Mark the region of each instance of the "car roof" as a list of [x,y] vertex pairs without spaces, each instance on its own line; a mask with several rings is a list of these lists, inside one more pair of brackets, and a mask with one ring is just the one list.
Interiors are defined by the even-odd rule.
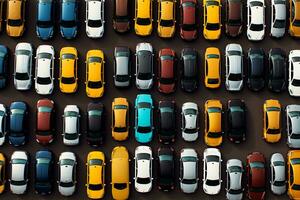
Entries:
[[264,22],[264,18],[263,20],[262,16],[264,12],[264,7],[258,6],[250,6],[251,12],[251,24],[263,24]]
[[87,18],[89,19],[96,20],[101,19],[101,13],[102,5],[102,1],[96,0],[89,0],[88,2],[87,0],[88,8],[88,14]]
[[8,3],[8,19],[21,19],[22,13],[22,5],[23,1],[21,0],[9,0]]
[[228,18],[231,19],[239,19],[241,18],[242,6],[242,2],[239,0],[233,0],[235,1],[229,0],[228,3],[229,9]]
[[161,19],[165,20],[169,20],[173,19],[174,13],[173,14],[174,10],[174,4],[173,0],[162,0],[160,1],[161,5]]
[[195,179],[197,175],[196,174],[196,170],[197,162],[183,162],[183,179]]
[[[196,8],[195,3],[192,1],[186,1],[182,3],[183,11],[183,19],[182,19],[184,24],[195,24],[195,20],[196,20],[195,16]],[[188,6],[185,6],[186,5]],[[191,6],[192,5],[194,6]]]
[[72,20],[76,19],[76,15],[77,13],[75,12],[76,8],[76,0],[64,0],[62,1],[61,10],[62,10],[61,15],[61,19],[66,20]]
[[220,23],[220,7],[215,5],[209,5],[211,6],[207,6],[207,22],[210,23]]
[[88,66],[88,80],[91,81],[97,81],[101,80],[101,65],[103,64],[96,62],[92,62],[94,63],[89,63]]
[[[112,172],[112,182],[115,183],[128,183],[129,181],[129,156],[126,147],[120,146],[118,146],[113,149],[111,159],[112,157],[112,166],[111,164]],[[122,168],[122,170],[119,169]]]
[[52,9],[51,11],[53,1],[51,0],[39,0],[38,7],[38,11],[37,16],[38,14],[38,20],[43,21],[50,21],[52,16]]
[[128,2],[129,4],[128,0],[115,0],[116,10],[116,15],[119,16],[127,16],[128,14]]
[[221,174],[217,173],[220,171],[220,163],[218,162],[207,162],[207,176],[206,178],[210,180],[218,180],[220,179],[219,175]]
[[151,16],[151,3],[152,5],[151,1],[153,0],[138,0],[136,1],[137,5],[137,17],[142,18],[150,18]]
[[25,179],[25,169],[26,165],[24,164],[12,164],[12,167],[11,172],[12,170],[11,176],[11,180],[16,181],[24,181]]
[[281,1],[284,3],[275,3],[275,11],[276,9],[275,13],[276,19],[280,19],[285,20],[286,18],[286,8],[285,1]]

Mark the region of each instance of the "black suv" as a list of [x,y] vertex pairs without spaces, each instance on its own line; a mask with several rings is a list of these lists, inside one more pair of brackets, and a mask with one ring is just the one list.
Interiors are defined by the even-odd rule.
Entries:
[[89,103],[87,109],[87,139],[88,143],[92,146],[100,146],[104,141],[104,107],[102,103]]
[[159,107],[158,111],[159,115],[159,120],[158,118],[159,124],[158,128],[159,136],[159,141],[165,144],[176,141],[175,140],[176,130],[176,120],[175,107],[176,109],[175,102],[173,101],[160,101],[159,103]]
[[175,169],[174,154],[174,150],[171,148],[165,147],[163,147],[158,149],[158,174],[157,172],[158,178],[158,188],[163,191],[170,191],[174,189],[175,183],[174,179],[175,175]]
[[247,83],[250,90],[255,91],[259,91],[263,89],[265,85],[265,66],[264,68],[265,62],[265,57],[264,50],[261,48],[250,48],[248,52],[248,78]]
[[197,60],[197,52],[195,49],[191,48],[184,48],[181,52],[181,66],[182,64],[181,71],[181,87],[184,91],[188,92],[192,92],[196,90],[198,86],[198,79]]

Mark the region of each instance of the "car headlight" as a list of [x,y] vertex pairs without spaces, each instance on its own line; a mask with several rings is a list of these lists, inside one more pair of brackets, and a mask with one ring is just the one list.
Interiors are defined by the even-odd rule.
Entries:
[[289,89],[289,93],[292,94],[293,94],[293,90]]

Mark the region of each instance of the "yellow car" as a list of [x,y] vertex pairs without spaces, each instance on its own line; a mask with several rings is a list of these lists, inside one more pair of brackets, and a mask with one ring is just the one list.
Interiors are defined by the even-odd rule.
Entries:
[[175,22],[176,14],[176,1],[174,0],[158,0],[158,27],[157,32],[158,30],[158,35],[163,38],[172,38],[175,32],[175,26],[176,20]]
[[104,92],[104,84],[105,86],[104,78],[104,64],[105,64],[103,51],[99,50],[90,50],[87,52],[86,59],[86,83],[85,81],[86,87],[86,93],[88,97],[93,98],[98,98],[103,96]]
[[296,37],[300,37],[300,1],[296,0],[290,0],[290,13],[289,24],[290,22],[289,29],[289,34],[292,36]]
[[113,149],[111,156],[111,173],[112,195],[113,199],[118,200],[124,200],[129,198],[129,193],[130,189],[129,186],[130,185],[129,178],[129,161],[130,161],[128,152],[125,146],[118,146]]
[[218,100],[207,100],[205,104],[205,137],[204,139],[206,144],[209,146],[215,147],[221,145],[223,139],[222,124],[222,105],[220,101]]
[[5,178],[5,174],[6,160],[3,154],[1,152],[0,154],[0,194],[2,194],[4,192],[6,179]]
[[105,158],[104,154],[100,151],[93,151],[88,154],[86,166],[87,166],[87,185],[86,183],[87,190],[87,194],[90,199],[99,199],[104,197],[105,189]]
[[263,135],[264,139],[268,142],[273,143],[277,142],[280,140],[281,136],[281,106],[278,100],[266,100],[264,104],[264,116]]
[[112,138],[118,141],[123,141],[127,139],[128,138],[129,130],[129,104],[126,98],[115,98],[112,104]]
[[290,150],[288,153],[288,163],[287,161],[288,169],[288,194],[290,198],[290,199],[299,200],[300,198],[300,150]]
[[77,49],[73,47],[63,47],[60,52],[60,58],[59,77],[59,83],[60,91],[64,93],[75,93],[77,89],[78,85],[77,80],[78,82],[77,69],[77,64],[78,56]]
[[147,36],[151,34],[152,30],[152,20],[153,22],[152,15],[152,0],[135,0],[135,17],[134,19],[135,23],[134,25],[135,29],[135,33],[140,36]]
[[6,31],[8,35],[9,36],[14,37],[18,37],[22,36],[25,28],[25,0],[8,0],[7,3],[7,14],[6,21],[7,19]]
[[215,88],[219,88],[221,84],[221,58],[219,49],[214,47],[210,47],[206,49],[205,56],[205,86],[212,89]]
[[221,34],[221,1],[219,0],[203,0],[204,14],[204,22],[203,27],[204,25],[203,34],[205,39],[210,40],[216,40],[220,38]]

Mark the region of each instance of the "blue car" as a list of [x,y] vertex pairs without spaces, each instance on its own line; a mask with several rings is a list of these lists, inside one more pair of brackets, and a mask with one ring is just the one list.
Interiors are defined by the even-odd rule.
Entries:
[[14,146],[19,146],[24,145],[26,141],[27,123],[27,113],[28,113],[27,109],[27,105],[23,102],[13,102],[10,106],[10,123],[9,142],[11,144]]
[[135,137],[138,142],[143,143],[147,143],[151,141],[153,136],[153,128],[154,130],[153,123],[153,101],[150,94],[141,94],[136,96],[137,97],[135,101]]
[[78,26],[77,28],[78,20],[78,2],[75,0],[61,0],[60,5],[60,30],[62,37],[66,38],[67,39],[72,39],[76,37]]
[[55,18],[54,15],[54,0],[38,0],[37,9],[36,31],[38,37],[43,40],[48,40],[53,37],[54,25]]
[[7,78],[7,66],[8,54],[8,50],[6,46],[2,45],[0,45],[0,89],[4,88],[6,86]]

